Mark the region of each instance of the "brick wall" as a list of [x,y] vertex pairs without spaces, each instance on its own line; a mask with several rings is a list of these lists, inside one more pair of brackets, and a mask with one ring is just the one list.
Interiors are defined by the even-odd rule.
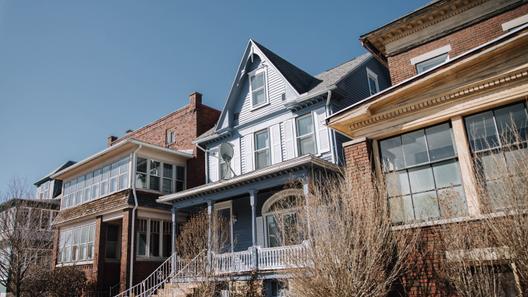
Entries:
[[415,66],[411,64],[410,60],[415,57],[446,45],[450,43],[451,49],[448,56],[452,58],[481,45],[505,33],[502,29],[501,24],[508,21],[528,13],[528,3],[516,8],[458,31],[410,50],[394,56],[388,57],[388,64],[392,83],[396,84],[415,75],[416,71]]
[[345,155],[346,171],[347,176],[352,179],[352,182],[356,183],[360,182],[362,183],[366,182],[370,182],[373,175],[373,170],[371,148],[370,142],[366,139],[357,139],[343,144],[344,154]]
[[[219,118],[220,111],[202,104],[202,94],[195,92],[190,95],[188,105],[153,122],[141,128],[131,132],[111,143],[114,144],[126,138],[133,138],[156,145],[179,150],[192,150],[196,157],[188,161],[187,168],[187,188],[194,187],[205,183],[205,161],[203,152],[196,147],[192,142],[197,137],[214,126]],[[166,140],[167,131],[175,131],[175,140],[174,144],[167,145]]]

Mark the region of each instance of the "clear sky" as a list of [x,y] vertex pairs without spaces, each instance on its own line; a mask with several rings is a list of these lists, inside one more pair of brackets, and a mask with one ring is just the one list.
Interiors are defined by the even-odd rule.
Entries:
[[123,135],[127,129],[135,129],[186,104],[188,94],[195,90],[204,94],[204,103],[220,109],[223,105],[248,38],[253,38],[299,67],[314,75],[364,52],[358,40],[359,36],[425,4],[426,0],[331,1],[283,0],[255,1],[251,0],[171,1],[124,0],[48,1],[0,0],[0,167],[0,192],[12,176],[18,176],[33,182],[68,160],[80,160],[104,148],[107,135]]

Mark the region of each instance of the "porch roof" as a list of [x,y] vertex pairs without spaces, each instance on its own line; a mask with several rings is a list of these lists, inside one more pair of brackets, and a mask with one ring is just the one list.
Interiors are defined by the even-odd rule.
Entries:
[[183,191],[167,195],[162,196],[156,200],[162,203],[171,203],[180,202],[194,198],[201,198],[199,202],[205,202],[209,200],[221,199],[246,193],[250,190],[258,190],[271,187],[287,181],[291,178],[305,177],[307,169],[317,168],[334,172],[339,171],[339,167],[336,165],[313,155],[306,155],[292,159],[277,164],[228,179],[206,184]]

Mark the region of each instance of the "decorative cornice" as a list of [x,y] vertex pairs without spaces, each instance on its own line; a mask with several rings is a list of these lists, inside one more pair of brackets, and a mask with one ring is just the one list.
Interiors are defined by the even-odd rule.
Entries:
[[399,116],[405,115],[426,108],[450,102],[481,92],[492,89],[500,85],[513,82],[528,77],[528,69],[526,68],[511,73],[484,81],[478,83],[448,94],[409,104],[400,107],[396,109],[378,114],[374,114],[365,120],[356,122],[348,125],[349,129],[354,130],[362,128],[383,121]]
[[[389,43],[407,36],[411,35],[424,29],[431,26],[435,25],[440,22],[480,5],[489,0],[474,0],[472,1],[464,1],[463,6],[459,7],[460,8],[454,10],[449,13],[444,13],[437,16],[433,14],[428,17],[429,19],[433,18],[433,19],[420,25],[416,26],[412,26],[412,24],[406,24],[411,26],[410,30],[405,30],[397,29],[400,30],[400,34],[393,35],[389,38],[384,40],[385,43]],[[392,31],[389,31],[389,34],[392,34]],[[447,5],[455,5],[450,3]]]

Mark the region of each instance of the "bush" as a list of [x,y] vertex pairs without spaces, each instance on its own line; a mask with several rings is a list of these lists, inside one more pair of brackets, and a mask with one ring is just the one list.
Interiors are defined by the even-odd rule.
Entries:
[[73,266],[57,268],[55,270],[45,271],[38,275],[33,276],[29,279],[26,287],[24,291],[30,296],[70,297],[81,296],[83,292],[88,288],[87,280],[83,271]]

